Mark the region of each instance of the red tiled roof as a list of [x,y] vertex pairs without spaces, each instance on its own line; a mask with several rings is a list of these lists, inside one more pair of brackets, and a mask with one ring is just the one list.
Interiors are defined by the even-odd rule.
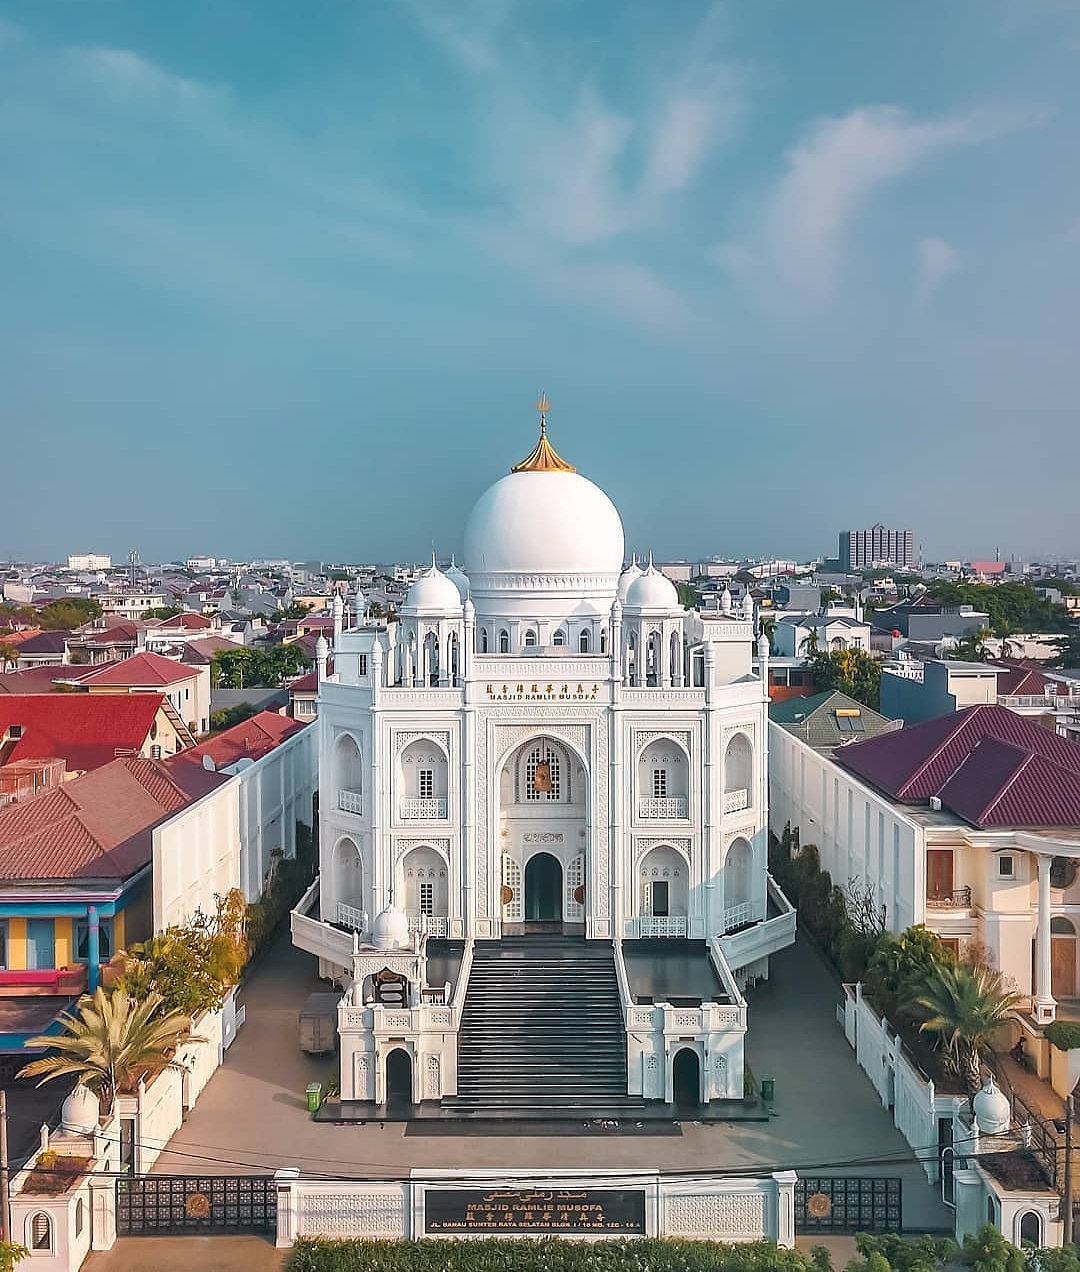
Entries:
[[9,645],[19,646],[26,641],[33,639],[42,634],[42,629],[34,627],[23,629],[4,627],[0,629],[0,640]]
[[[288,687],[290,693],[317,693],[319,685],[318,668],[314,668],[306,674],[291,682]],[[332,673],[332,660],[328,660],[328,671]]]
[[88,670],[86,668],[58,665],[49,665],[35,667],[0,675],[0,695],[9,694],[48,694],[57,692],[56,681],[65,678],[71,673]]
[[217,634],[190,640],[184,644],[181,659],[182,663],[190,665],[203,665],[212,661],[214,654],[223,650],[237,650],[243,647],[237,643]]
[[22,726],[22,735],[3,756],[4,762],[56,756],[65,760],[69,771],[79,771],[99,768],[115,759],[118,750],[137,752],[144,746],[164,699],[161,694],[93,695],[76,693],[0,694],[0,736],[12,725]]
[[141,652],[127,659],[120,660],[80,678],[82,683],[92,688],[101,685],[124,686],[163,686],[190,679],[197,673],[175,661],[150,652]]
[[1053,691],[1048,689],[1049,681],[1040,669],[1012,660],[989,660],[989,665],[998,669],[997,690],[998,695],[1030,695],[1041,696]]
[[263,711],[199,745],[180,753],[169,761],[170,767],[179,767],[181,761],[201,765],[204,756],[209,756],[218,769],[228,767],[245,758],[256,760],[267,754],[287,739],[307,726],[308,721],[300,721],[268,711]]
[[136,644],[141,630],[153,624],[138,624],[127,622],[119,622],[103,630],[84,630],[76,634],[75,639],[78,644],[112,645],[121,644]]
[[209,628],[213,625],[210,619],[198,613],[185,611],[163,620],[157,625],[157,630],[200,630]]
[[835,761],[902,803],[924,803],[936,795],[951,810],[976,826],[1060,826],[1080,823],[1080,746],[997,704],[983,704],[862,742],[850,743],[834,753]]
[[195,768],[172,774],[163,763],[131,757],[117,760],[45,794],[0,810],[0,881],[95,879],[126,879],[151,862],[153,828],[229,779]]

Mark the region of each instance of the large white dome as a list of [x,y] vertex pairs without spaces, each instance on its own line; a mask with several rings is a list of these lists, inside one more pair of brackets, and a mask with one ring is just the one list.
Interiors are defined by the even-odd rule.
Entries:
[[613,587],[622,568],[624,544],[623,528],[619,514],[606,494],[597,485],[573,471],[516,471],[498,481],[479,498],[470,515],[465,528],[465,570],[475,588],[481,575],[559,575],[581,577],[610,576]]

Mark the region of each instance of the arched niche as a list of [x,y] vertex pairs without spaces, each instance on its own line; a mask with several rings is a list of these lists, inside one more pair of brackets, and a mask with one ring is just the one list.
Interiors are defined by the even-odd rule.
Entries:
[[688,814],[689,784],[689,762],[684,748],[672,738],[662,737],[653,739],[642,748],[637,761],[637,787],[639,816],[649,818],[685,818]]

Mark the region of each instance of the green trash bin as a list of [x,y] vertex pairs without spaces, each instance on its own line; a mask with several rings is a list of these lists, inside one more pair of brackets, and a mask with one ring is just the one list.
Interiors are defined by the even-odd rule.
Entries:
[[307,1107],[309,1113],[316,1113],[320,1108],[322,1097],[322,1087],[321,1083],[311,1083],[306,1087]]
[[761,1098],[763,1102],[772,1104],[774,1096],[775,1079],[770,1076],[763,1076],[761,1079]]

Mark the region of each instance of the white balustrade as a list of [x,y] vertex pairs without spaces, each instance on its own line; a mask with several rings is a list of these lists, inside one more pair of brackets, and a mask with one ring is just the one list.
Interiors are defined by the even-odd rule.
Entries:
[[361,792],[342,789],[339,792],[338,805],[341,810],[359,815],[361,815],[363,810],[362,796]]
[[414,798],[410,797],[401,800],[399,806],[399,815],[402,820],[444,820],[447,816],[447,798]]
[[643,820],[666,820],[685,819],[688,815],[688,799],[684,796],[674,796],[670,797],[640,797],[638,808],[639,818]]
[[640,916],[638,922],[639,938],[684,938],[687,934],[687,916]]
[[727,790],[723,795],[722,810],[724,814],[736,812],[750,807],[750,793],[748,789]]
[[448,930],[448,920],[446,916],[438,916],[412,913],[407,915],[408,929],[411,933],[420,932],[425,933],[430,936],[441,937],[446,937]]
[[339,901],[337,909],[337,924],[362,933],[366,925],[366,916],[361,909]]
[[752,921],[752,906],[748,901],[725,909],[722,920],[722,929],[725,933]]

